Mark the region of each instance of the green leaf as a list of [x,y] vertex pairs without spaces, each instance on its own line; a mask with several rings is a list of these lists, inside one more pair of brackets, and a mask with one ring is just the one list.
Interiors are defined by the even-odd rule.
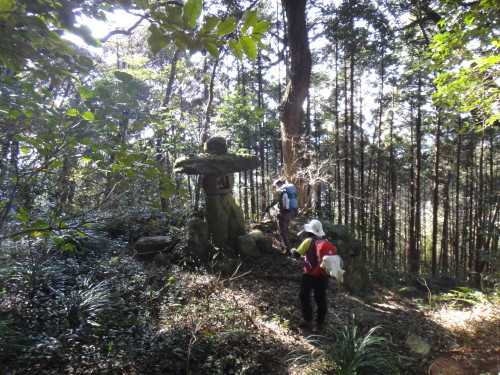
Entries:
[[80,37],[88,44],[95,47],[101,47],[101,44],[99,40],[94,38],[92,35],[92,31],[89,27],[85,25],[82,25],[78,27],[72,27],[70,30],[71,32]]
[[115,77],[125,83],[132,81],[134,78],[133,76],[125,72],[119,71],[114,71],[113,73]]
[[81,86],[80,85],[77,89],[78,92],[83,99],[92,98],[94,95],[93,91],[89,88]]
[[183,8],[183,14],[182,16],[184,25],[189,27],[189,28],[193,29],[197,26],[197,21],[201,13],[202,9],[202,0],[187,0]]
[[254,62],[257,56],[257,48],[256,44],[251,37],[243,36],[239,39],[241,44],[244,53]]
[[219,36],[223,36],[231,33],[236,29],[238,21],[235,17],[231,17],[220,23],[217,26],[217,35]]
[[230,40],[229,41],[229,47],[231,52],[234,56],[240,60],[242,60],[243,56],[243,52],[241,44],[237,41],[232,39]]
[[244,33],[248,30],[249,27],[256,25],[258,18],[255,12],[253,11],[249,11],[245,12],[242,18],[244,22],[244,23],[241,29],[241,32]]
[[82,118],[86,120],[94,120],[94,114],[92,112],[88,111],[87,111],[82,114]]
[[218,59],[220,56],[219,50],[217,46],[210,40],[206,38],[203,38],[203,45],[206,50],[213,56]]
[[66,114],[69,116],[77,116],[81,113],[76,109],[71,109],[69,110],[68,110]]
[[27,223],[29,220],[29,216],[26,214],[22,213],[18,213],[16,216],[18,219],[25,223]]
[[204,22],[202,27],[200,30],[201,33],[209,33],[213,31],[219,22],[219,18],[215,16],[207,16],[205,17],[204,18]]
[[152,25],[149,27],[150,35],[148,38],[148,43],[154,55],[155,55],[170,44],[172,40],[171,40],[170,36],[166,35],[163,30],[155,25]]
[[258,33],[261,34],[268,32],[270,28],[270,22],[268,21],[261,21],[254,26],[252,32],[254,34]]

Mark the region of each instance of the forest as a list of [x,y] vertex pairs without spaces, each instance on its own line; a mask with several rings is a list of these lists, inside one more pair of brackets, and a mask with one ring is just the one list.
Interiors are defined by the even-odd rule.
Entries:
[[[35,374],[494,374],[500,373],[499,274],[499,248],[500,1],[494,0],[199,0],[0,0],[0,375]],[[301,262],[285,254],[274,211],[267,212],[276,178],[296,185],[299,209],[289,225],[294,248],[301,244],[303,224],[317,218],[346,261],[348,282],[329,281],[327,326],[321,331],[298,328]],[[225,172],[224,196],[232,201],[218,207],[209,187],[211,172],[191,171],[183,161],[237,159]],[[226,155],[207,156],[207,140],[226,139]],[[254,249],[243,248],[239,236],[252,238]],[[161,241],[146,251],[140,245],[148,241]],[[230,234],[216,231],[226,225]],[[227,218],[225,209],[237,213]]]

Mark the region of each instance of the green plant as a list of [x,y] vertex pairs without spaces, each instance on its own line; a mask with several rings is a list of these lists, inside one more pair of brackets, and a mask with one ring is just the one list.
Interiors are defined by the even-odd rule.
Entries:
[[4,363],[16,356],[19,352],[26,348],[29,344],[28,338],[21,332],[14,327],[12,321],[8,319],[0,318],[0,363]]
[[379,336],[374,336],[374,332],[381,327],[379,326],[371,328],[366,335],[362,335],[358,327],[353,322],[352,326],[345,325],[338,328],[333,328],[329,327],[324,334],[310,336],[307,340],[317,348],[311,353],[319,358],[326,367],[326,374],[348,375],[377,374],[396,374],[400,373],[398,363],[404,357],[396,353],[390,340]]
[[68,325],[72,328],[76,328],[83,324],[88,324],[99,327],[98,318],[101,313],[113,307],[115,301],[111,298],[111,294],[109,288],[104,281],[97,284],[93,284],[87,279],[85,279],[80,289],[71,292],[67,300],[66,309],[66,320]]
[[457,307],[470,307],[482,302],[486,302],[486,297],[482,292],[466,287],[458,287],[457,289],[451,290],[447,293],[443,294],[440,298],[441,302],[450,304]]

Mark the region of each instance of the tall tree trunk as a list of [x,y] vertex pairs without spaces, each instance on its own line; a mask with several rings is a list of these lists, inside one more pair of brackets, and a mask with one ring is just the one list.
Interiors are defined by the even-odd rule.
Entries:
[[413,273],[417,273],[418,268],[419,267],[415,265],[416,261],[416,255],[417,251],[416,244],[415,222],[416,208],[415,173],[415,161],[416,157],[415,144],[415,137],[414,132],[412,126],[411,135],[411,149],[410,172],[410,198],[408,230],[408,272]]
[[485,237],[483,231],[484,197],[484,160],[484,132],[483,130],[480,143],[477,187],[475,192],[477,201],[475,216],[474,221],[476,229],[475,234],[476,234],[475,249],[475,264],[474,268],[475,276],[474,280],[477,287],[482,288],[482,273],[485,266],[484,254],[486,250],[485,247]]
[[296,184],[298,191],[299,203],[304,207],[306,181],[297,175],[302,159],[300,141],[300,127],[303,116],[303,104],[308,94],[310,84],[312,60],[310,51],[306,21],[306,6],[307,0],[282,0],[282,4],[285,10],[287,21],[287,32],[290,56],[290,72],[284,97],[280,105],[280,115],[284,170],[286,178]]
[[[261,206],[261,212],[264,212],[265,206],[269,201],[267,194],[267,188],[265,182],[264,176],[266,176],[265,165],[265,144],[264,129],[263,118],[261,117],[259,124],[259,137],[258,150],[260,161],[260,172],[262,177],[260,182]],[[263,85],[262,62],[262,57],[260,53],[258,56],[258,105],[260,109],[264,108],[264,98],[263,100],[264,92]]]
[[436,275],[437,269],[437,240],[438,228],[439,194],[439,180],[440,158],[441,124],[441,117],[440,110],[438,107],[436,114],[435,144],[434,172],[433,199],[433,209],[432,232],[432,246],[431,244],[432,264],[431,268],[432,272],[432,275]]
[[449,218],[450,214],[449,193],[449,189],[451,178],[450,167],[446,168],[445,176],[443,194],[443,225],[441,241],[440,262],[440,268],[441,272],[447,272],[449,268],[448,240],[449,232]]
[[[453,250],[455,262],[455,276],[459,276],[459,272],[461,263],[459,248],[460,250],[460,224],[461,220],[460,213],[460,192],[461,184],[460,186],[461,166],[461,159],[462,137],[460,133],[457,136],[456,165],[456,172],[455,195],[455,229],[453,245]],[[459,120],[459,128],[461,128],[460,118]]]
[[[216,73],[219,61],[217,58],[213,66],[211,77],[209,85],[205,85],[204,92],[204,99],[206,104],[205,109],[205,117],[201,131],[201,143],[204,144],[208,140],[209,136],[208,132],[211,118],[213,98],[214,94],[214,89]],[[195,200],[194,211],[199,211],[199,206],[201,190],[202,178],[198,178],[195,191]],[[208,68],[207,60],[205,60],[205,64],[204,68],[206,72]]]
[[355,153],[355,115],[354,117],[355,109],[355,52],[354,48],[351,49],[350,64],[350,90],[349,101],[350,113],[349,117],[350,137],[350,153],[349,157],[350,159],[350,187],[349,191],[350,199],[350,221],[351,225],[355,227],[355,212],[356,214],[355,203],[356,188],[355,179],[355,162],[356,158]]
[[343,213],[342,204],[342,191],[341,168],[340,162],[341,158],[340,145],[340,130],[339,107],[339,80],[338,57],[339,48],[338,47],[338,41],[335,41],[335,80],[334,99],[335,97],[334,105],[335,127],[335,179],[336,183],[335,183],[337,198],[337,208],[338,212],[337,216],[339,224],[342,224],[343,220],[342,211]]
[[349,223],[349,212],[350,208],[349,201],[350,203],[349,194],[349,184],[350,180],[349,175],[350,170],[349,159],[350,154],[349,149],[349,119],[348,102],[349,104],[348,95],[348,77],[347,60],[347,56],[344,60],[344,139],[343,148],[344,156],[343,154],[344,162],[344,221],[346,225]]
[[[164,113],[168,113],[170,109],[169,107],[172,95],[177,69],[177,63],[180,57],[181,50],[176,49],[172,58],[170,65],[170,73],[162,104],[163,110]],[[162,141],[160,135],[157,145],[157,161],[162,165],[164,172],[170,178],[172,174],[172,161],[176,158],[170,156],[170,151],[163,149]],[[163,194],[160,194],[160,205],[163,212],[168,212],[170,209],[170,204],[169,200],[165,198]],[[173,132],[172,126],[166,128],[166,137],[168,138]],[[160,180],[159,185],[159,190],[161,193],[164,189],[163,184]],[[166,117],[162,115],[162,121],[167,121]]]
[[396,256],[396,230],[397,226],[396,215],[397,182],[396,171],[395,152],[394,147],[394,119],[392,114],[390,121],[390,140],[389,159],[390,197],[390,203],[389,246],[389,251],[391,255],[391,266],[395,266]]

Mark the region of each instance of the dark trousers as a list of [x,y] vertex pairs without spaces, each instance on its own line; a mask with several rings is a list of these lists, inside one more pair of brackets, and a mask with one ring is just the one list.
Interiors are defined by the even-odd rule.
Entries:
[[286,251],[290,252],[291,248],[291,244],[289,236],[289,225],[291,218],[291,212],[280,212],[277,214],[278,224],[281,236],[285,245]]
[[303,318],[307,321],[313,321],[313,310],[310,297],[311,295],[311,291],[314,290],[314,297],[317,307],[317,316],[316,323],[320,325],[324,324],[327,311],[326,291],[328,284],[328,279],[321,276],[314,276],[307,274],[303,274],[301,283],[299,296],[303,315]]

